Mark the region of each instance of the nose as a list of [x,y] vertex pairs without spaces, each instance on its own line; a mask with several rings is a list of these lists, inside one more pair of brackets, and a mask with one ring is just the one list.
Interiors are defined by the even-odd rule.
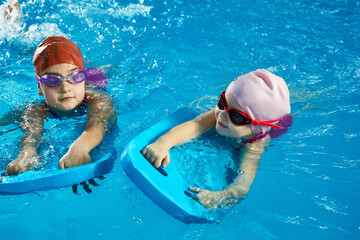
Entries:
[[64,81],[60,86],[59,89],[60,92],[67,92],[71,90],[72,84],[69,82],[71,81],[65,80]]
[[228,109],[223,109],[225,110],[220,110],[218,116],[219,120],[223,120],[227,121],[228,119],[228,112],[226,110]]

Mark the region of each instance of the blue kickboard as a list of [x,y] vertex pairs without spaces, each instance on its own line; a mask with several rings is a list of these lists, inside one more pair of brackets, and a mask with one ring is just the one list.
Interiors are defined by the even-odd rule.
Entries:
[[110,172],[113,168],[114,158],[110,152],[98,160],[94,160],[94,162],[79,166],[63,169],[51,169],[33,170],[25,172],[15,176],[6,176],[4,170],[1,174],[0,189],[0,194],[19,194],[42,190],[66,187],[86,181],[101,176]]
[[130,178],[137,186],[141,190],[156,204],[170,215],[185,223],[205,223],[215,221],[211,218],[206,216],[208,210],[185,194],[187,188],[184,177],[178,172],[178,160],[175,154],[172,155],[170,149],[170,155],[171,163],[165,168],[156,169],[143,157],[140,151],[149,144],[155,141],[160,136],[175,126],[182,123],[195,118],[198,114],[189,108],[181,108],[172,114],[140,134],[131,141],[124,150],[121,156],[121,162],[124,170]]

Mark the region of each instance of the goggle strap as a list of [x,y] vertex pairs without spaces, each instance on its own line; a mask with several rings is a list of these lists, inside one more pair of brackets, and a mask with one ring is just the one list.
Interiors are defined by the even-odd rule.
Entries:
[[256,125],[262,125],[270,127],[277,129],[282,129],[282,127],[271,123],[276,122],[280,120],[286,116],[283,116],[283,117],[273,120],[253,120],[252,119],[251,124]]

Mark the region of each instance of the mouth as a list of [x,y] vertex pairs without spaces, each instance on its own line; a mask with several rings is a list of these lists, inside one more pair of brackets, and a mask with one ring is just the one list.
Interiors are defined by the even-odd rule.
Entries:
[[62,98],[58,101],[62,102],[64,101],[68,101],[74,98],[72,97],[65,97],[63,98]]
[[225,126],[225,125],[218,121],[217,123],[220,127],[225,128],[229,128]]

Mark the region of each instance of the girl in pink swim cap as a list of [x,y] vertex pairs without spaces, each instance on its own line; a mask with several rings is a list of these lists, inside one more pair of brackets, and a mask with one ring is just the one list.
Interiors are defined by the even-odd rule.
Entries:
[[260,69],[238,77],[230,83],[226,90],[221,93],[216,107],[208,112],[204,113],[192,120],[179,125],[175,127],[160,137],[153,143],[143,149],[142,153],[147,160],[156,168],[165,167],[170,163],[169,149],[190,139],[197,137],[214,126],[218,134],[228,137],[243,139],[241,158],[238,173],[240,173],[235,179],[233,183],[227,186],[223,190],[217,191],[212,191],[195,187],[188,187],[194,193],[193,198],[204,206],[211,209],[234,205],[245,198],[255,177],[262,152],[263,153],[268,142],[270,129],[282,129],[276,123],[290,113],[290,106],[289,91],[285,82],[282,78],[275,75],[266,70]]

